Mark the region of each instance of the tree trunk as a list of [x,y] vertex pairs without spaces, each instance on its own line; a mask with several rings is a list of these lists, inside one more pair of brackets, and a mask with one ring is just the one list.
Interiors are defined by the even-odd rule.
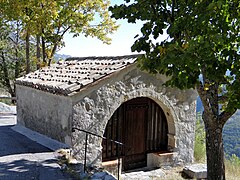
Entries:
[[[68,26],[62,33],[60,36],[61,37],[56,37],[56,38],[53,44],[54,44],[49,58],[48,65],[49,66],[50,66],[55,53],[57,49],[59,44],[63,38],[64,34],[72,27],[70,26]],[[61,30],[60,26],[57,31],[57,34],[61,33],[60,32],[60,28]]]
[[41,38],[42,42],[42,58],[45,65],[46,63],[46,47],[45,40],[43,36],[44,36],[44,29],[42,29],[42,34],[43,34]]
[[38,34],[36,37],[37,42],[36,45],[37,46],[36,49],[37,63],[37,69],[40,69],[40,63],[41,65],[40,57],[41,59],[41,54],[40,50],[41,52],[40,47],[40,37]]
[[[15,56],[16,60],[15,65],[15,80],[19,77],[20,71],[20,60],[18,50],[18,46],[16,46],[15,51]],[[14,82],[13,93],[15,93],[10,95],[13,97],[17,96],[16,95],[16,86]],[[15,103],[16,101],[17,100],[12,100],[12,103]],[[18,35],[17,37],[17,41],[16,41],[18,45]]]
[[48,66],[50,66],[55,53],[57,49],[57,42],[55,42],[53,48],[51,52],[51,54],[48,61]]
[[26,37],[26,74],[30,73],[30,41],[29,43],[30,39],[29,31],[27,28]]
[[225,180],[225,171],[224,158],[223,141],[222,137],[223,125],[215,119],[210,118],[213,116],[209,115],[210,114],[203,113],[203,120],[205,125],[206,137],[206,143],[207,163],[207,179],[210,180]]
[[11,97],[15,97],[15,93],[11,85],[11,84],[8,71],[7,66],[7,64],[5,58],[4,52],[1,52],[2,63],[4,76],[3,75],[4,79],[4,85],[7,87],[8,91],[11,95]]
[[18,49],[16,46],[15,52],[15,56],[16,60],[15,65],[15,78],[16,80],[19,76],[20,72],[20,60],[18,50]]
[[48,61],[48,66],[50,66],[52,61],[52,59],[56,51],[57,47],[57,43],[55,43],[51,52],[51,54]]
[[17,23],[16,38],[15,53],[15,60],[16,58],[15,67],[15,78],[16,80],[19,76],[20,72],[20,59],[18,49],[19,45],[20,47],[19,43],[19,39],[20,31],[19,26],[20,26],[18,22]]

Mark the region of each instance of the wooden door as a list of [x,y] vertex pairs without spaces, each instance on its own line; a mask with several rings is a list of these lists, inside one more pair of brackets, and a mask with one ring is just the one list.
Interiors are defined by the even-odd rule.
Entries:
[[102,153],[103,162],[121,157],[123,160],[122,168],[125,171],[137,168],[145,167],[147,164],[147,153],[159,152],[167,150],[168,140],[167,136],[168,132],[168,129],[166,117],[163,111],[159,105],[151,99],[143,97],[139,97],[131,100],[124,103],[117,109],[108,122],[104,135],[108,139],[110,139],[121,142],[125,145],[123,146],[118,145],[111,141],[103,140],[102,145],[103,148]]
[[123,166],[123,170],[129,170],[144,167],[147,165],[146,148],[146,127],[147,113],[148,105],[146,101],[142,101],[145,99],[140,98],[136,98],[126,103],[125,109],[124,132],[124,137],[123,142],[125,145],[124,151]]

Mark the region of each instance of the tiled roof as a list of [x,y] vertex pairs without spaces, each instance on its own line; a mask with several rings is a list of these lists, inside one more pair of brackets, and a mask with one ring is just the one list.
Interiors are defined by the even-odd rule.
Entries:
[[127,66],[134,63],[139,55],[127,55],[129,56],[99,57],[94,57],[68,58],[67,60],[53,64],[51,66],[43,68],[34,72],[28,74],[23,77],[17,79],[16,84],[27,86],[37,89],[49,92],[55,94],[65,95],[66,96],[78,91],[82,88],[94,82],[99,80],[104,77],[108,76],[115,72],[119,71],[123,69]]

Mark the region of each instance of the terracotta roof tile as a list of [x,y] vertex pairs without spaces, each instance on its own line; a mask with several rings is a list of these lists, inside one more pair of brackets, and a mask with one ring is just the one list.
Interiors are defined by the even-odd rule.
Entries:
[[69,58],[65,61],[61,61],[48,67],[43,68],[39,70],[26,75],[18,79],[17,79],[16,83],[20,85],[28,86],[33,88],[45,91],[56,94],[64,95],[66,96],[78,91],[82,88],[94,82],[99,80],[104,77],[108,76],[115,72],[119,71],[123,69],[127,66],[134,63],[139,55],[131,55],[127,56],[102,57],[83,57],[79,58],[75,57]]

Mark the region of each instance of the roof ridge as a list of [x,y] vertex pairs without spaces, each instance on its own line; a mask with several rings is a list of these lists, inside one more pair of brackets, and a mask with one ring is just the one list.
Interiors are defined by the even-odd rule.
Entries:
[[145,55],[143,54],[133,54],[131,55],[112,56],[94,56],[78,57],[70,57],[65,60],[66,61],[79,60],[77,61],[90,60],[110,60],[110,59],[112,60],[122,58],[128,58],[128,59],[132,58],[136,58],[142,55]]

